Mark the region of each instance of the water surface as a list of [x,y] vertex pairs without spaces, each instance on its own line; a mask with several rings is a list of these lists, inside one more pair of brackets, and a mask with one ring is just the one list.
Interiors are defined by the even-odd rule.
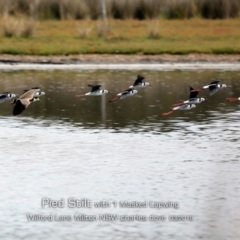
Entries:
[[[240,97],[240,71],[202,70],[191,71],[181,70],[168,71],[130,70],[86,70],[50,71],[20,70],[0,72],[0,92],[11,91],[19,95],[24,90],[38,85],[47,94],[38,102],[34,103],[19,117],[12,117],[12,107],[8,101],[0,105],[0,117],[1,156],[0,179],[1,192],[0,199],[0,239],[187,239],[239,239],[240,204],[239,173],[239,127],[240,107],[239,103],[227,103],[226,97]],[[182,222],[141,221],[74,221],[54,222],[28,221],[25,214],[48,214],[67,215],[82,214],[98,216],[105,213],[124,215],[143,215],[148,217],[152,215],[191,215],[195,220]],[[85,198],[95,202],[103,200],[110,202],[129,201],[142,201],[175,202],[179,203],[179,209],[129,208],[111,207],[106,209],[102,208],[41,208],[41,200],[44,196],[52,199]],[[223,89],[210,97],[207,91],[201,92],[200,97],[206,98],[206,102],[189,111],[180,111],[163,118],[162,113],[171,110],[172,104],[188,98],[189,92],[188,85],[198,88],[215,79],[219,79],[232,88]],[[117,93],[129,87],[134,81],[138,73],[142,75],[154,86],[139,90],[135,96],[113,103],[108,102]],[[103,84],[110,93],[103,97],[88,97],[77,100],[73,95],[88,92],[87,84]]]

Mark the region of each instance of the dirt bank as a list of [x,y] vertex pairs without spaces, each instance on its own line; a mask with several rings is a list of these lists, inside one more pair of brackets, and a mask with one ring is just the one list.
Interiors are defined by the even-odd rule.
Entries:
[[102,54],[104,55],[98,54],[93,54],[89,55],[77,55],[45,56],[38,56],[16,55],[0,55],[0,63],[28,63],[57,64],[92,63],[172,63],[187,63],[202,62],[223,63],[221,62],[233,63],[240,62],[240,55],[222,55],[200,54],[178,55],[170,55],[166,54],[158,55],[120,55]]

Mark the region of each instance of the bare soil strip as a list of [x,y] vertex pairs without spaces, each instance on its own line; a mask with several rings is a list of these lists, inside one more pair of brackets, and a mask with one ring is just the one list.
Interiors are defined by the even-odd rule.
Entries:
[[110,63],[114,64],[121,63],[127,64],[147,63],[195,63],[199,62],[204,63],[240,63],[240,54],[233,55],[223,54],[216,55],[212,54],[199,54],[177,55],[171,55],[167,54],[157,55],[139,55],[101,54],[72,55],[37,56],[23,55],[7,55],[3,54],[5,55],[0,55],[0,63],[26,63],[49,64],[77,64],[81,63],[86,64],[97,64]]

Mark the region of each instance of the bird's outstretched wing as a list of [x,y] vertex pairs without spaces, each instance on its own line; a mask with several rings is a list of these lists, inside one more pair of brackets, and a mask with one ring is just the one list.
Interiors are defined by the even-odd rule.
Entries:
[[5,94],[0,94],[0,99],[5,99],[7,95]]
[[215,80],[211,82],[210,81],[209,85],[216,85],[220,83],[220,80]]
[[98,91],[100,89],[101,85],[93,85],[89,84],[88,86],[92,88],[91,92]]
[[122,92],[122,95],[126,95],[127,94],[134,89],[131,88],[130,88],[126,89],[126,90]]
[[138,75],[137,78],[134,83],[133,86],[137,86],[137,85],[141,84],[144,79],[144,77],[140,75]]
[[210,94],[211,95],[215,94],[218,90],[218,89],[217,85],[211,85],[213,86],[209,86],[209,90]]
[[192,92],[192,90],[196,90],[190,86],[189,85],[190,90],[189,99],[197,98],[197,96],[199,92],[200,91],[196,91]]
[[218,85],[220,82],[220,80],[215,80],[211,82],[210,82],[209,86],[210,84],[209,89],[210,95],[211,95],[215,94],[218,90]]
[[26,105],[23,103],[22,102],[19,98],[16,102],[16,103],[13,110],[13,116],[16,116],[20,114],[26,109],[29,104]]
[[23,93],[27,92],[32,89],[40,89],[40,87],[33,87],[30,89],[29,89],[25,90],[27,89],[23,90]]
[[41,90],[38,88],[35,89],[31,89],[24,93],[18,98],[21,99],[29,99],[29,100],[33,98],[35,93]]

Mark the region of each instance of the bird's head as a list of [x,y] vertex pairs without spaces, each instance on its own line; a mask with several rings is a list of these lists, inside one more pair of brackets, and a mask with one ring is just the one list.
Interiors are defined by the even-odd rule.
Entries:
[[151,86],[149,82],[145,82],[144,85],[147,86]]
[[11,93],[9,95],[10,98],[15,98],[17,96],[15,94]]

